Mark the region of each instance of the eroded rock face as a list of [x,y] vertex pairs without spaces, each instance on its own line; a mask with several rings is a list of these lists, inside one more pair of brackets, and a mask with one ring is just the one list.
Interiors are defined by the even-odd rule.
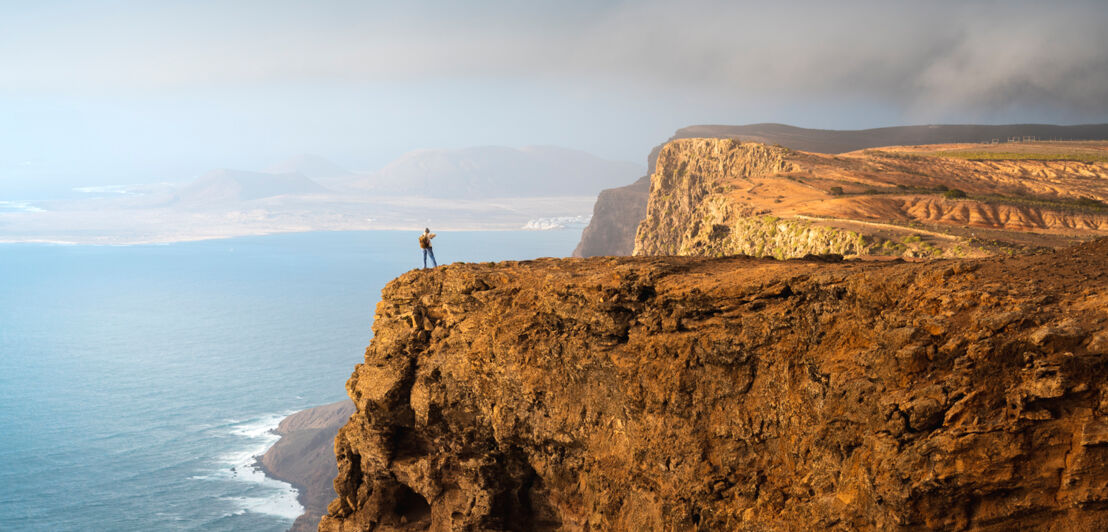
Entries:
[[572,254],[576,257],[611,256],[626,256],[632,254],[635,236],[639,223],[645,215],[650,186],[650,176],[645,176],[632,184],[622,187],[604,190],[599,194],[590,223],[583,231],[581,240]]
[[[637,230],[633,254],[708,256],[743,255],[794,258],[810,254],[875,255],[927,258],[974,257],[1061,247],[1108,235],[1108,162],[1059,160],[970,160],[942,155],[951,145],[882,148],[832,156],[730,139],[701,139],[672,140],[661,149],[651,181],[646,213]],[[1107,143],[1091,143],[1087,146],[1042,143],[1035,149],[1102,149]]]
[[405,274],[385,287],[374,325],[374,339],[346,387],[358,410],[336,438],[338,496],[319,526],[321,530],[806,530],[810,529],[1101,530],[1108,513],[1108,239],[1038,256],[919,263],[670,257],[546,260],[492,264],[461,264]]
[[[687,138],[732,139],[780,146],[800,151],[834,154],[884,146],[987,142],[991,139],[1004,139],[1027,136],[1071,140],[1108,138],[1108,124],[1069,126],[1030,125],[948,125],[908,126],[846,131],[806,129],[780,124],[753,124],[741,126],[696,125],[678,129],[668,141]],[[603,192],[597,200],[594,215],[575,252],[575,256],[628,255],[634,247],[635,231],[628,233],[621,228],[636,227],[645,217],[647,197],[641,196],[636,209],[628,200],[633,198],[618,194],[608,196]],[[934,215],[935,201],[922,206],[918,203],[904,206],[904,210],[916,210],[912,218],[927,219]],[[991,212],[985,208],[982,218],[995,222],[1013,215],[1012,211]],[[663,144],[653,148],[648,157],[649,175],[654,173],[656,160]],[[1039,222],[1032,212],[1015,212],[1016,216],[1028,215],[1027,220],[1033,224]],[[1067,223],[1074,220],[1060,220],[1056,223]],[[623,190],[627,186],[604,192]],[[750,251],[757,251],[756,243]],[[1029,172],[1040,170],[1032,168]]]

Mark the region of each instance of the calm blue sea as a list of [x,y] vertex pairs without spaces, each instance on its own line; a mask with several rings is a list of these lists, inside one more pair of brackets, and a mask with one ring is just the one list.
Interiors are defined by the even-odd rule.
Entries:
[[[0,530],[71,531],[127,530],[284,531],[301,510],[290,487],[261,475],[248,466],[275,438],[269,431],[287,413],[344,398],[344,384],[370,340],[373,311],[384,283],[421,263],[415,232],[343,232],[290,234],[164,245],[115,247],[0,244]],[[434,240],[439,263],[567,256],[580,236],[577,230],[533,232],[443,232]]]

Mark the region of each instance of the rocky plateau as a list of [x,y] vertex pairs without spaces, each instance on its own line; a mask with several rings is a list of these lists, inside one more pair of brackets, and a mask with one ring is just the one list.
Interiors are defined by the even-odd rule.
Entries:
[[[861,130],[824,130],[800,128],[781,124],[753,124],[744,126],[696,125],[677,130],[667,142],[654,148],[648,155],[648,177],[626,186],[602,192],[595,203],[593,219],[574,252],[574,256],[629,255],[634,250],[637,227],[645,218],[651,182],[661,150],[674,140],[697,138],[738,140],[743,143],[757,143],[815,154],[839,155],[890,146],[902,146],[897,155],[928,156],[909,153],[935,144],[960,145],[963,149],[970,146],[995,152],[1034,151],[1037,146],[1045,146],[1047,154],[1053,152],[1056,160],[1066,160],[1057,148],[1094,139],[1108,139],[1108,124],[1065,126],[1022,124],[988,126],[978,125],[939,125],[891,127]],[[987,231],[980,238],[990,253],[1007,251],[987,244],[992,240],[1017,248],[1040,245],[1034,236],[1018,235],[1009,230],[996,236]],[[910,172],[927,175],[935,186],[947,186],[943,159],[926,158],[910,164]],[[818,177],[852,180],[849,168],[835,164],[804,166]],[[914,223],[932,223],[930,212],[920,215],[920,211],[934,206],[934,202],[924,201],[900,210],[915,208]],[[920,181],[913,176],[901,183],[904,172],[893,172],[881,179],[887,185],[909,185]],[[762,200],[760,210],[773,210],[779,197],[775,195]],[[1000,166],[1022,166],[1022,162],[1004,161],[993,152],[993,164]],[[947,217],[942,224],[970,226],[968,221]],[[1033,174],[1038,169],[1033,161],[1025,161],[1024,173]],[[1048,197],[1054,194],[1053,190],[1030,191],[1015,189],[1019,194],[1043,193]],[[842,211],[835,214],[836,219],[852,219],[853,212]],[[891,219],[896,210],[895,206],[876,218]],[[754,242],[745,252],[756,252],[759,242]],[[1025,143],[1026,139],[1043,139],[1049,141]],[[867,171],[862,167],[862,180],[868,180]],[[985,216],[997,220],[997,214],[986,212]],[[721,176],[710,173],[705,178],[712,179]],[[1077,148],[1078,152],[1090,155],[1088,150]],[[823,177],[817,172],[833,170]],[[1055,183],[1057,187],[1066,188],[1066,183]],[[1001,197],[989,199],[995,205]],[[972,179],[974,172],[970,171],[965,177]],[[773,191],[761,188],[762,195]],[[1029,225],[1023,232],[1036,230]],[[999,219],[1012,211],[1004,210]],[[899,234],[901,239],[913,234]]]
[[849,256],[970,257],[1067,246],[1077,242],[1108,235],[1108,142],[1023,143],[1015,147],[964,145],[897,146],[832,155],[807,152],[731,139],[680,139],[663,146],[653,176],[645,217],[638,227],[633,254],[722,256],[738,254],[790,258],[813,254],[835,253]]
[[[915,262],[848,260],[828,255],[793,260],[660,256],[459,264],[405,274],[387,285],[377,308],[372,342],[346,386],[357,410],[336,437],[337,495],[319,525],[322,531],[417,530],[1104,530],[1108,507],[1108,238],[1039,253]],[[807,163],[761,146],[745,168],[792,173]],[[659,172],[681,160],[662,154]],[[748,148],[717,145],[721,155]],[[705,169],[727,161],[704,160]]]

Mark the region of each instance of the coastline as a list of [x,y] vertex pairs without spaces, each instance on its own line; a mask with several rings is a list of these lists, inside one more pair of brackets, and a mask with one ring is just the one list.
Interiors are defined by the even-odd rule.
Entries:
[[337,474],[337,465],[334,455],[334,440],[339,428],[345,424],[354,410],[353,401],[347,400],[311,408],[288,415],[272,432],[280,436],[264,453],[256,458],[255,467],[269,478],[288,483],[297,491],[297,500],[304,509],[304,513],[297,517],[290,530],[296,532],[316,530],[320,517],[326,513],[327,506],[335,497],[333,480]]
[[[317,530],[311,524],[313,520],[306,506],[307,487],[293,480],[280,478],[275,473],[265,466],[259,455],[252,466],[265,475],[266,477],[288,483],[297,493],[297,500],[301,506],[305,511],[301,515],[297,516],[289,530],[292,532],[303,532]],[[319,517],[314,517],[314,523],[318,524]]]
[[[79,239],[9,238],[0,237],[0,245],[41,245],[64,246],[113,246],[118,247],[160,245],[218,240],[226,240],[245,237],[321,232],[411,231],[421,232],[425,225],[385,225],[368,228],[333,229],[304,229],[246,232],[217,235],[198,235],[145,239],[137,239],[124,237],[114,238],[96,238],[88,240]],[[538,232],[568,230],[578,231],[582,228],[557,226],[545,227],[531,227],[503,224],[472,224],[470,225],[451,225],[436,231],[441,232],[477,231],[488,232],[530,231]]]
[[[334,231],[396,231],[421,230],[429,224],[443,231],[500,231],[557,229],[584,224],[597,198],[590,196],[554,196],[460,200],[414,197],[394,197],[352,201],[344,198],[329,200],[286,198],[271,201],[256,200],[214,205],[209,208],[130,207],[94,200],[44,202],[45,208],[39,212],[0,212],[0,243],[32,243],[70,245],[148,245],[287,233]],[[435,217],[427,217],[425,212],[435,212]]]

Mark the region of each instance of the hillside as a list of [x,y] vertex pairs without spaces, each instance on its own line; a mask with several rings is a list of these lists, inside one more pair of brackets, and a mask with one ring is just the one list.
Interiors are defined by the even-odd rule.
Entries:
[[334,498],[333,481],[337,473],[334,457],[334,440],[339,428],[347,422],[354,409],[349,399],[335,403],[312,408],[292,414],[284,419],[275,431],[282,437],[259,458],[258,463],[268,476],[290,483],[299,491],[298,499],[306,512],[295,521],[292,532],[316,530],[321,515],[325,513],[327,504]]
[[[1032,136],[1043,139],[1077,140],[1108,139],[1108,124],[1065,126],[1032,124],[987,126],[981,125],[943,125],[891,127],[862,130],[825,130],[801,128],[779,124],[755,124],[741,126],[697,125],[679,129],[669,140],[688,138],[729,138],[784,147],[795,150],[831,154],[835,154],[885,146],[951,143],[971,143],[990,142],[995,138],[1005,146],[1014,146],[1005,142],[1014,137]],[[627,255],[634,246],[635,230],[646,213],[646,196],[649,190],[645,183],[638,182],[620,188],[621,192],[599,196],[594,209],[594,220],[582,234],[582,238],[574,256]],[[648,175],[652,175],[662,144],[653,148],[648,157]],[[620,213],[618,220],[601,213]]]
[[206,206],[215,204],[253,200],[276,196],[309,194],[326,192],[325,188],[300,173],[269,173],[224,169],[220,169],[207,173],[176,191],[175,198],[177,203],[194,206]]
[[[375,316],[373,341],[346,387],[358,410],[337,435],[338,491],[320,530],[825,530],[1099,530],[1108,518],[1108,379],[1108,238],[1064,250],[1012,258],[960,259],[925,263],[680,257],[599,258],[454,265],[406,274],[387,285]],[[765,147],[759,165],[775,167],[789,160]]]
[[1016,147],[997,145],[937,145],[881,148],[837,155],[817,154],[761,144],[717,139],[686,139],[669,142],[660,152],[645,218],[638,227],[634,255],[719,255],[742,254],[783,258],[826,253],[920,257],[962,257],[1066,246],[1082,240],[1108,235],[1108,142],[1027,143]]
[[298,173],[308,178],[321,183],[339,183],[354,178],[356,174],[320,156],[311,154],[300,154],[273,165],[265,171],[269,173]]

